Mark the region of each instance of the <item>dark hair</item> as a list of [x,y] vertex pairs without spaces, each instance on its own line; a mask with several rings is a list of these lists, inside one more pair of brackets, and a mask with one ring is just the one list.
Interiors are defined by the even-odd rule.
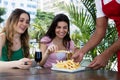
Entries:
[[[46,34],[46,37],[47,35],[50,39],[51,37],[51,41],[56,37],[55,30],[57,26],[58,22],[64,21],[65,22],[68,24],[68,32],[64,38],[63,39],[63,44],[66,48],[67,47],[69,46],[68,41],[69,43],[71,39],[70,36],[70,26],[69,28],[70,24],[68,17],[64,14],[59,14],[55,16]],[[69,48],[68,47],[68,49],[69,49]]]

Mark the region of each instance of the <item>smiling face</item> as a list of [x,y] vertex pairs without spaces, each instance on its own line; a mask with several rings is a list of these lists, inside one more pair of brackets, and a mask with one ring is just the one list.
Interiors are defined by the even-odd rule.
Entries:
[[28,14],[24,13],[22,13],[19,18],[17,25],[17,26],[14,27],[15,32],[21,34],[23,34],[30,24],[30,22]]
[[66,35],[68,31],[68,24],[66,22],[62,21],[60,21],[59,23],[58,21],[55,31],[56,37],[61,38],[63,39]]

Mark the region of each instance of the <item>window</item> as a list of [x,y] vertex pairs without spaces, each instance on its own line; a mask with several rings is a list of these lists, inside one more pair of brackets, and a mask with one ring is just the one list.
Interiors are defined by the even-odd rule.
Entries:
[[15,6],[15,3],[11,3],[12,6]]
[[21,3],[20,6],[23,7],[24,5],[25,4]]
[[32,5],[32,8],[36,8],[36,5]]
[[27,7],[31,8],[31,5],[28,4]]
[[8,4],[9,3],[5,1],[4,4],[5,5],[7,6]]
[[73,0],[70,1],[73,2]]

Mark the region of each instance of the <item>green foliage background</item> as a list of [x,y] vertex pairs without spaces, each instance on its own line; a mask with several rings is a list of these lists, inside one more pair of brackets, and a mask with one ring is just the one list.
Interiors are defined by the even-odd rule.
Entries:
[[0,22],[1,24],[4,20],[1,16],[2,16],[6,13],[5,8],[1,7],[0,8]]
[[30,33],[31,39],[35,39],[39,40],[46,32],[48,28],[51,23],[51,22],[54,17],[53,13],[49,12],[44,12],[39,9],[37,10],[36,19],[35,17],[34,22],[31,26],[29,32],[30,30]]

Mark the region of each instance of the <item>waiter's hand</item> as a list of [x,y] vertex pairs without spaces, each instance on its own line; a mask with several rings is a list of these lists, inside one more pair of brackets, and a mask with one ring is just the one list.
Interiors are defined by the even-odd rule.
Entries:
[[74,53],[76,54],[73,54],[72,59],[74,59],[75,62],[81,62],[84,56],[84,52],[83,54],[80,49],[78,51],[77,49]]
[[99,69],[106,66],[108,62],[109,57],[108,59],[104,54],[99,54],[101,55],[96,56],[92,62],[90,63],[88,67],[92,68],[93,69]]

